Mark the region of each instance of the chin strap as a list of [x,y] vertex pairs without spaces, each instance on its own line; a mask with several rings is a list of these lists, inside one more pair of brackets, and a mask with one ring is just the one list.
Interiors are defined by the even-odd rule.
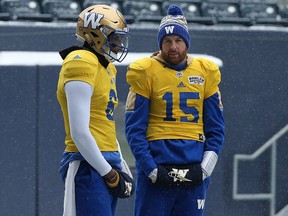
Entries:
[[218,160],[218,155],[213,151],[205,151],[203,156],[203,160],[202,160],[201,164],[203,175],[203,180],[210,176],[211,176],[212,173],[215,167]]

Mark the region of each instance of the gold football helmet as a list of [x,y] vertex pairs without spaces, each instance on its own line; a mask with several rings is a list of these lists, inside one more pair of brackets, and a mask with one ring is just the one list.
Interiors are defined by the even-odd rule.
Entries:
[[86,41],[96,52],[105,56],[107,60],[112,61],[116,61],[120,62],[124,60],[128,52],[128,43],[129,31],[125,20],[122,14],[116,9],[110,6],[104,5],[93,5],[83,10],[79,15],[77,24],[76,37],[81,41]]

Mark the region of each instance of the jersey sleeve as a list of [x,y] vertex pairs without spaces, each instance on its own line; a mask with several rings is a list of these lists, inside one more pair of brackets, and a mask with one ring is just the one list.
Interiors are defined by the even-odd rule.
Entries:
[[86,51],[74,51],[68,55],[63,64],[64,69],[63,71],[64,83],[77,80],[78,81],[82,81],[86,82],[92,86],[94,87],[95,80],[97,73],[97,67],[98,61],[96,57]]
[[126,105],[125,119],[125,132],[128,143],[133,154],[136,160],[136,165],[141,167],[144,173],[148,176],[151,171],[157,167],[150,152],[149,145],[146,137],[146,133],[148,125],[149,114],[150,104],[150,100],[142,96],[130,91],[128,95],[127,101],[129,106]]
[[144,58],[130,64],[127,70],[127,73],[126,78],[127,82],[130,86],[130,90],[146,98],[150,98],[151,92],[152,81],[151,76],[149,73],[148,75],[146,70],[151,66],[151,60],[148,58]]
[[207,98],[211,96],[219,91],[219,87],[218,86],[221,80],[221,74],[218,65],[211,61],[206,59],[201,59],[202,67],[204,69],[205,73],[205,91],[204,98]]
[[218,156],[220,152],[221,151],[224,140],[224,131],[225,127],[224,124],[223,107],[220,96],[220,92],[218,92],[207,98],[204,101],[204,112],[203,116],[204,126],[204,131],[206,139],[204,146],[204,151],[214,151]]

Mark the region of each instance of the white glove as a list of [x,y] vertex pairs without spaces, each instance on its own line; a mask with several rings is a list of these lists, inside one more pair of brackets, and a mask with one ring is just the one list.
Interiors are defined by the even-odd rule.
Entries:
[[201,166],[203,174],[203,180],[210,176],[211,176],[212,173],[216,165],[218,159],[218,155],[213,151],[205,151],[203,157],[203,159],[201,163]]
[[151,183],[155,183],[157,179],[158,169],[156,168],[150,172],[148,176],[151,180],[153,182]]

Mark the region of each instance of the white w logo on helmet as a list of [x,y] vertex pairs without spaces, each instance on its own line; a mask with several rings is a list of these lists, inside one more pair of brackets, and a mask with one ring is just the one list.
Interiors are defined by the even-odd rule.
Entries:
[[91,27],[92,29],[96,29],[100,24],[101,18],[102,20],[104,16],[103,14],[89,13],[85,13],[84,18],[84,25],[82,25],[86,28],[88,27],[91,22]]
[[167,26],[165,27],[166,33],[166,34],[173,33],[174,29],[174,26]]

